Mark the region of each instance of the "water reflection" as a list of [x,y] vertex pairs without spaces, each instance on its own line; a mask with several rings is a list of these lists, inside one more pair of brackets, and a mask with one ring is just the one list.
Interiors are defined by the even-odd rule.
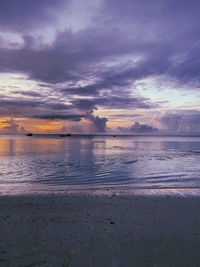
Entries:
[[50,137],[40,138],[7,138],[0,138],[0,187],[4,193],[6,189],[16,190],[23,189],[27,191],[34,188],[49,188],[56,187],[56,191],[65,187],[70,188],[85,187],[83,188],[96,187],[107,187],[150,188],[185,188],[183,187],[195,188],[200,187],[200,168],[199,164],[200,156],[200,138],[135,137],[94,137],[75,136],[68,138]]

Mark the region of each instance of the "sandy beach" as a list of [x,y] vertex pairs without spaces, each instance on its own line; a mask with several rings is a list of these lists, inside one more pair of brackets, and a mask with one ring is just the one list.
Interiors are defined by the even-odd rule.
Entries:
[[103,266],[107,267],[112,266],[200,266],[200,202],[198,197],[165,196],[119,196],[115,194],[109,196],[93,195],[53,195],[8,196],[0,196],[0,266],[81,266]]

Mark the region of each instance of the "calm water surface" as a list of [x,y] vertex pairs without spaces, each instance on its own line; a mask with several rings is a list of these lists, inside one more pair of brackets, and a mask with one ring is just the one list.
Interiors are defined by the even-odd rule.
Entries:
[[200,188],[200,137],[158,137],[142,136],[118,137],[114,138],[109,136],[74,136],[63,138],[56,136],[44,136],[36,135],[31,137],[21,136],[10,136],[0,136],[0,194],[9,194],[22,192],[26,193],[44,191],[61,191],[67,189],[77,189],[102,188],[106,190],[110,188],[143,189],[161,189],[166,188],[170,189],[189,188],[189,189]]

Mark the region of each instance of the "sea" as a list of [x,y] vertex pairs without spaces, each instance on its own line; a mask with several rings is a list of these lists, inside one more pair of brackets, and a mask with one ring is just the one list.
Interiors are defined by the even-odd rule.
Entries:
[[112,192],[155,192],[159,195],[159,192],[194,192],[199,195],[200,189],[200,137],[196,136],[118,136],[94,135],[75,135],[64,137],[57,135],[35,135],[31,136],[19,135],[0,135],[0,195],[24,194],[78,192],[102,192],[107,193]]

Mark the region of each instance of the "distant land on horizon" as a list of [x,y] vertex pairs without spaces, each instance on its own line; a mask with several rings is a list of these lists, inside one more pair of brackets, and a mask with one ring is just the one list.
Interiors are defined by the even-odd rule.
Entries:
[[[116,137],[154,137],[200,137],[200,133],[194,134],[182,134],[164,133],[159,133],[151,134],[147,133],[135,134],[118,134],[94,133],[72,133],[71,136],[66,136],[67,139],[74,136],[106,136],[115,138]],[[62,135],[58,133],[59,134],[53,133],[55,134],[36,134],[38,133],[34,134],[33,132],[33,136],[29,136],[29,137],[40,136],[56,136],[60,137]],[[26,136],[26,134],[1,134],[0,132],[0,136]]]

